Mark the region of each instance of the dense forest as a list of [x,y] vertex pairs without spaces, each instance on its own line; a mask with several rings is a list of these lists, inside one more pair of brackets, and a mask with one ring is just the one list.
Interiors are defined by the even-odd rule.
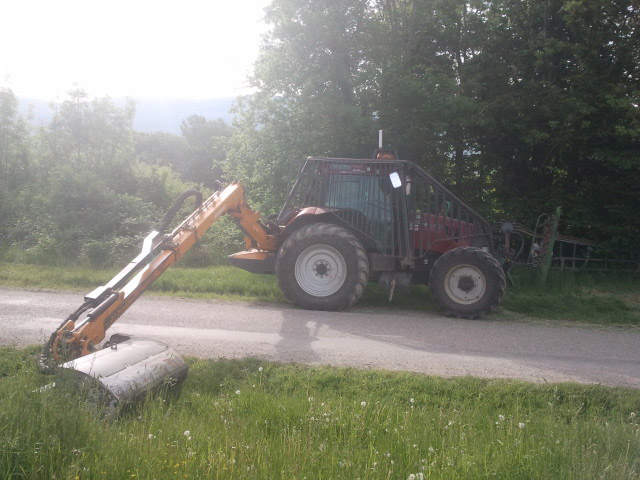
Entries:
[[[109,98],[90,98],[80,89],[72,90],[66,100],[56,105],[49,125],[36,128],[18,114],[16,97],[10,89],[0,89],[0,253],[4,258],[33,262],[81,261],[100,266],[127,256],[183,189],[195,185],[210,190],[214,180],[241,181],[247,186],[250,202],[265,214],[277,211],[304,157],[311,155],[368,157],[377,143],[377,129],[385,129],[385,146],[396,148],[402,157],[419,163],[492,221],[511,219],[531,224],[539,214],[563,206],[562,232],[597,240],[601,254],[635,258],[640,254],[640,6],[636,0],[273,0],[265,15],[271,28],[264,41],[250,81],[257,93],[236,100],[233,125],[195,115],[183,120],[180,134],[134,132],[132,125],[135,103],[117,107]],[[242,247],[235,228],[223,224],[205,246],[200,261]]]

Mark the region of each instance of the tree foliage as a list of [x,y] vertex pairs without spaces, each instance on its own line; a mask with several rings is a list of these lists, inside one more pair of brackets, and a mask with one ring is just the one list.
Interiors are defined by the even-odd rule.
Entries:
[[[6,254],[16,247],[28,260],[80,258],[101,264],[135,244],[188,185],[211,187],[215,179],[245,183],[251,203],[264,214],[277,212],[306,156],[368,157],[377,143],[377,129],[385,129],[385,146],[397,149],[402,157],[419,163],[491,220],[510,219],[532,224],[537,216],[563,206],[563,233],[599,240],[605,253],[620,256],[640,255],[640,73],[640,7],[635,0],[273,0],[264,15],[270,26],[250,80],[257,93],[236,101],[234,126],[195,115],[183,120],[180,136],[163,133],[137,133],[132,130],[133,102],[119,106],[109,99],[91,99],[80,89],[73,89],[66,100],[54,106],[55,116],[48,126],[35,128],[18,115],[16,98],[10,90],[0,88],[0,248]],[[236,241],[235,227],[227,224],[219,237],[227,243]],[[226,247],[216,240],[216,250]]]
[[135,160],[132,121],[134,110],[133,103],[118,108],[109,98],[89,100],[82,90],[71,91],[67,100],[56,106],[55,114],[50,124],[37,130],[29,129],[16,112],[16,98],[10,90],[3,90],[0,97],[1,109],[2,161],[0,219],[0,246],[5,254],[18,251],[20,260],[43,262],[65,262],[71,259],[84,261],[94,265],[111,265],[129,256],[144,234],[160,219],[164,211],[186,185],[168,166],[148,165]]
[[181,133],[187,144],[187,151],[181,162],[174,165],[175,169],[187,180],[199,182],[212,187],[214,180],[221,180],[229,141],[233,129],[221,119],[210,120],[198,115],[193,115],[181,122]]
[[308,155],[367,156],[375,144],[375,130],[385,129],[387,145],[397,148],[402,156],[421,164],[494,221],[508,217],[526,223],[562,204],[564,208],[565,233],[593,238],[620,255],[640,254],[636,238],[640,230],[640,157],[640,118],[639,99],[640,53],[639,7],[634,0],[611,2],[607,0],[503,0],[499,1],[421,0],[274,0],[265,15],[271,26],[256,64],[253,81],[259,92],[240,104],[230,157],[235,172],[266,195],[270,187],[282,196],[297,160]]

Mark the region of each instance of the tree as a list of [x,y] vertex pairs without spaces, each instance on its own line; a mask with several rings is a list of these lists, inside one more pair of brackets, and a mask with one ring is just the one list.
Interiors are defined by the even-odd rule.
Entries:
[[637,150],[640,140],[640,112],[638,108],[639,65],[638,54],[640,43],[637,6],[632,2],[546,0],[542,2],[524,2],[510,0],[492,3],[487,15],[491,34],[485,41],[484,54],[475,59],[474,68],[479,79],[477,94],[490,121],[480,125],[476,132],[484,161],[493,171],[497,198],[507,212],[522,221],[531,221],[542,211],[552,211],[558,205],[562,205],[570,233],[595,239],[624,255],[639,251],[631,233],[640,229],[637,218],[640,166]]
[[211,188],[214,181],[223,178],[222,166],[226,159],[229,138],[232,133],[232,128],[221,119],[210,120],[198,115],[194,115],[184,120],[181,124],[182,135],[187,144],[187,150],[181,161],[174,164],[175,170],[182,174],[185,180],[199,182]]
[[239,102],[236,108],[235,133],[232,140],[227,163],[227,179],[241,180],[249,186],[251,196],[265,211],[276,212],[302,162],[308,155],[369,156],[377,137],[371,106],[367,101],[363,51],[367,39],[360,33],[367,20],[367,3],[359,0],[275,0],[267,10],[266,19],[272,26],[256,64],[252,84],[259,90],[256,94]]
[[0,88],[0,251],[8,246],[12,224],[13,226],[19,213],[19,204],[16,198],[21,190],[33,179],[34,171],[29,131],[25,122],[17,113],[17,99],[11,90],[6,88]]
[[149,165],[164,166],[172,167],[181,164],[187,155],[188,147],[184,138],[180,136],[164,132],[144,133],[137,132],[135,136],[135,153],[138,160]]
[[17,115],[17,99],[11,90],[6,88],[0,88],[0,183],[3,189],[15,188],[27,181],[31,174],[31,161],[29,153],[29,131],[24,120]]
[[117,107],[109,98],[89,100],[82,90],[74,90],[68,99],[61,104],[49,126],[40,130],[33,140],[33,151],[38,161],[38,168],[32,177],[14,195],[14,217],[6,236],[8,240],[26,250],[27,258],[33,261],[66,261],[70,258],[83,258],[95,265],[128,255],[130,248],[138,243],[140,234],[148,230],[160,217],[158,207],[139,197],[138,193],[150,179],[136,177],[134,168],[132,119],[133,104]]
[[477,159],[479,153],[472,131],[482,116],[479,100],[473,94],[475,79],[469,65],[482,51],[477,39],[487,35],[484,2],[467,2],[443,0],[419,1],[380,1],[377,8],[378,30],[374,38],[383,42],[372,42],[371,58],[378,71],[376,83],[378,91],[377,106],[381,126],[389,131],[391,140],[398,145],[401,155],[419,163],[460,193],[464,193],[467,199],[474,200],[480,197],[486,175],[481,174]]
[[48,129],[47,145],[49,149],[51,164],[71,164],[89,167],[106,173],[115,165],[122,166],[130,158],[133,151],[133,137],[132,122],[136,107],[132,101],[127,101],[123,107],[117,107],[109,97],[89,100],[87,94],[80,88],[69,91],[69,98],[60,104]]
[[414,0],[340,1],[275,0],[267,11],[267,20],[272,26],[255,67],[253,82],[260,92],[241,103],[228,164],[231,171],[262,189],[261,199],[270,194],[269,185],[282,195],[287,189],[282,177],[295,170],[294,159],[312,155],[359,156],[371,149],[377,128],[385,129],[387,143],[398,148],[402,156],[420,163],[491,219],[511,218],[530,224],[540,213],[553,211],[557,205],[565,206],[566,233],[586,236],[618,247],[623,255],[638,250],[634,232],[640,231],[638,179],[640,38],[638,8],[634,0],[612,2],[605,0],[516,0],[484,1]]

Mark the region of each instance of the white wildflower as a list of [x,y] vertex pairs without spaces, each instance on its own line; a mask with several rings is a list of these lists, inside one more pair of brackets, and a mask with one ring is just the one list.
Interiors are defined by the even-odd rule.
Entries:
[[189,430],[185,430],[183,434],[189,441],[191,438],[191,432]]
[[518,422],[518,428],[520,429],[524,429],[525,427],[525,423],[520,422],[519,424]]
[[505,420],[505,416],[501,414],[498,417],[500,421],[504,421]]
[[630,416],[632,419],[636,418],[636,414],[635,412],[631,412],[630,415]]
[[428,449],[429,454],[430,453],[434,453],[435,451],[434,447],[430,446]]
[[150,433],[148,435],[148,439],[152,439],[156,438],[156,436]]
[[261,365],[258,369],[259,372],[263,372],[263,368]]
[[236,390],[236,393],[235,391],[236,395],[240,395],[241,391],[240,390]]
[[412,404],[416,403],[415,402],[415,399],[414,398],[410,398],[409,402]]
[[361,403],[361,407],[366,407],[367,403],[366,401],[362,401]]

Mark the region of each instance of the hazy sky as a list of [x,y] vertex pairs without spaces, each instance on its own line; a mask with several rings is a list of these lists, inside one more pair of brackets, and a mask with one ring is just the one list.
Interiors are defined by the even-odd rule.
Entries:
[[3,0],[0,4],[0,87],[10,87],[16,95],[39,98],[47,100],[62,99],[75,83],[93,96],[152,98],[160,97],[211,98],[234,96],[247,92],[246,77],[256,56],[266,26],[263,21],[264,9],[270,0]]

